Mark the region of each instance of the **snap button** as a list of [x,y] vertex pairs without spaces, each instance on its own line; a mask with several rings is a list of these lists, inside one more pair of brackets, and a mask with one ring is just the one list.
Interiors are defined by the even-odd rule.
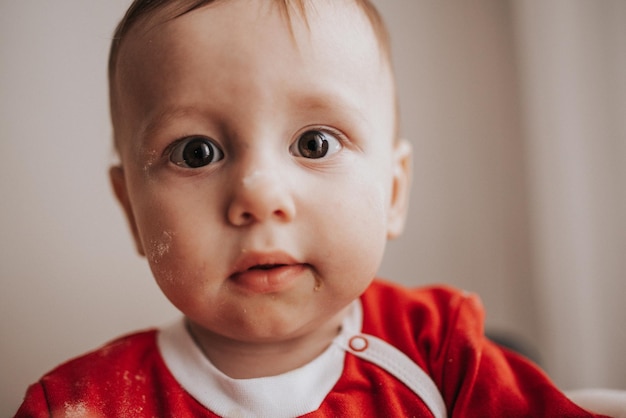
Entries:
[[349,341],[349,346],[353,351],[357,352],[361,352],[366,350],[367,349],[369,344],[368,341],[365,337],[361,336],[353,336]]

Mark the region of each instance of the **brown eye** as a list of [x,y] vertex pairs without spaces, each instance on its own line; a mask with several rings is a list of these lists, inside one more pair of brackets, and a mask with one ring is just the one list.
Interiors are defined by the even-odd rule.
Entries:
[[303,133],[292,146],[291,150],[295,155],[311,159],[318,159],[334,153],[341,149],[341,143],[336,137],[331,134],[318,130],[310,130]]
[[223,153],[212,141],[205,137],[196,136],[183,139],[173,148],[170,157],[170,161],[179,166],[189,168],[198,168],[203,167],[223,159]]

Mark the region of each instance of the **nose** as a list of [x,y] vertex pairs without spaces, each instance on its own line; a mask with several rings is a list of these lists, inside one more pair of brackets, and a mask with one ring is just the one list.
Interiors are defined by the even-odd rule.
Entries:
[[227,213],[228,221],[235,226],[244,226],[259,222],[264,222],[270,220],[281,222],[290,222],[295,217],[296,211],[295,204],[288,184],[288,179],[268,167],[251,170],[238,177],[234,183],[232,190],[232,196],[229,203]]

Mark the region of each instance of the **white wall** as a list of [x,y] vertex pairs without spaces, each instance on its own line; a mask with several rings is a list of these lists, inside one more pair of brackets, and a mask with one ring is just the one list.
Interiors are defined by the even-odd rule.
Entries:
[[113,28],[129,3],[125,0],[89,2],[81,0],[62,0],[56,1],[23,0],[0,2],[0,194],[0,281],[0,416],[9,416],[17,409],[27,385],[37,380],[41,374],[65,359],[94,347],[128,330],[160,323],[175,314],[151,280],[148,268],[134,253],[123,218],[114,201],[108,184],[107,169],[112,158],[111,135],[107,110],[106,77],[107,52]]
[[626,387],[626,310],[623,303],[626,289],[626,2],[618,0],[596,2],[588,1],[552,0],[513,3],[517,38],[525,136],[528,151],[529,205],[534,288],[542,322],[539,329],[546,360],[553,375],[569,385]]
[[[532,113],[535,81],[529,78],[533,52],[527,48],[524,12],[515,1],[437,2],[417,0],[377,0],[391,28],[394,44],[405,135],[413,141],[416,153],[411,215],[406,236],[391,244],[381,273],[409,285],[443,282],[479,292],[487,305],[489,329],[511,331],[538,347],[549,371],[565,388],[590,384],[626,388],[624,363],[617,360],[626,352],[625,311],[620,300],[625,293],[624,236],[623,211],[626,206],[624,168],[626,128],[617,122],[626,96],[623,83],[613,82],[607,88],[616,90],[612,104],[602,100],[602,114],[609,112],[614,125],[604,134],[605,142],[588,135],[576,137],[585,151],[598,142],[612,145],[571,160],[566,153],[559,164],[592,175],[591,191],[573,201],[592,202],[581,215],[592,239],[589,245],[574,247],[573,241],[562,242],[594,261],[572,282],[563,269],[547,275],[545,260],[561,241],[537,217],[546,209],[557,220],[564,203],[541,198],[545,176],[538,179],[537,168],[545,154]],[[146,264],[135,255],[124,220],[110,193],[106,172],[112,158],[106,89],[106,58],[112,30],[129,2],[125,0],[108,0],[104,2],[20,0],[0,2],[0,212],[0,416],[8,416],[16,410],[27,384],[60,362],[130,330],[162,323],[177,315],[152,282]],[[601,59],[617,80],[624,71],[624,53],[614,33],[611,38],[593,37],[595,45],[612,45],[608,51],[580,59]],[[616,8],[610,15],[617,27],[626,27],[626,16],[618,0],[603,2],[570,1],[587,6],[586,15],[607,19],[606,9],[593,6],[602,3]],[[588,357],[584,368],[571,375],[557,359],[573,364],[571,353]],[[573,336],[591,337],[598,340],[569,351]],[[588,313],[583,324],[567,312],[580,306]],[[584,78],[585,94],[567,100],[584,100],[597,90]],[[564,184],[578,197],[577,182],[567,180]],[[599,256],[608,249],[612,253],[609,259]]]
[[414,143],[415,159],[411,217],[406,235],[397,243],[392,243],[382,272],[408,284],[443,282],[478,292],[489,310],[488,324],[491,329],[512,332],[534,344],[537,337],[535,312],[530,276],[525,147],[520,128],[514,41],[508,3],[500,1],[454,2],[408,1],[377,1],[389,21],[394,43],[403,118],[404,133]]

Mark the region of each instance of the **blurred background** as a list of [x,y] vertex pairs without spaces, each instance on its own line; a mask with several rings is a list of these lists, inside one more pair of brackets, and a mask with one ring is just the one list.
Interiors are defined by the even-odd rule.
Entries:
[[[480,294],[487,309],[487,328],[492,334],[513,337],[529,348],[558,385],[565,389],[598,387],[626,389],[626,89],[626,2],[619,0],[480,0],[469,2],[414,0],[377,0],[392,35],[402,112],[402,131],[414,144],[415,154],[411,212],[405,236],[391,243],[380,274],[410,286],[444,282]],[[38,0],[0,1],[0,13],[0,416],[9,416],[17,410],[27,386],[57,364],[131,330],[159,325],[178,316],[153,283],[146,263],[136,255],[121,210],[115,205],[106,171],[114,159],[108,115],[106,68],[111,33],[130,1]]]

